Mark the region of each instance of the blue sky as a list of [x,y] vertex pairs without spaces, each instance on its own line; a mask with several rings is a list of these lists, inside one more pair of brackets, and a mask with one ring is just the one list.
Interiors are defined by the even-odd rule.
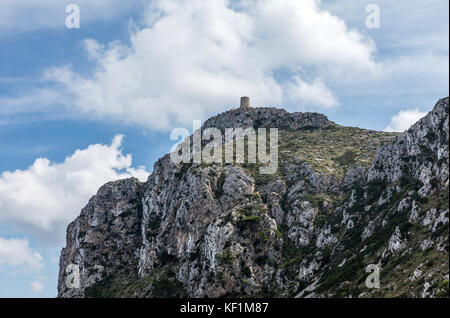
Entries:
[[[101,184],[110,180],[132,176],[145,179],[156,159],[169,151],[174,142],[169,139],[171,129],[178,127],[190,128],[193,119],[205,119],[238,104],[240,96],[250,95],[253,105],[283,107],[291,111],[315,111],[323,113],[339,124],[378,130],[403,130],[430,110],[438,98],[448,96],[449,31],[448,0],[414,1],[376,1],[344,0],[340,1],[290,0],[284,2],[269,0],[251,1],[199,0],[127,1],[126,6],[117,0],[79,1],[47,0],[36,2],[25,0],[6,1],[0,4],[0,297],[56,297],[59,251],[63,247],[65,228]],[[71,2],[80,6],[80,29],[66,29],[65,6]],[[380,28],[366,27],[366,5],[376,3],[380,11]]]

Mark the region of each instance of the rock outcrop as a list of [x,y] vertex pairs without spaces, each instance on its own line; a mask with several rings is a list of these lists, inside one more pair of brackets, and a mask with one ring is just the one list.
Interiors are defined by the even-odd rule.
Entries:
[[333,125],[334,123],[328,120],[327,116],[317,113],[304,113],[300,112],[290,113],[283,109],[268,107],[259,107],[255,108],[243,109],[242,108],[230,110],[215,116],[207,120],[203,126],[204,129],[212,127],[217,128],[223,131],[226,128],[242,128],[244,129],[249,127],[258,128],[274,128],[298,130],[316,128],[324,128]]
[[[58,297],[210,297],[246,295],[284,297],[387,297],[394,296],[427,297],[441,293],[441,282],[448,278],[448,132],[449,98],[440,100],[430,113],[402,134],[383,133],[336,125],[319,113],[291,113],[273,108],[235,109],[206,120],[203,128],[256,127],[276,127],[280,128],[279,167],[275,175],[259,175],[253,164],[174,164],[168,154],[156,162],[153,172],[145,183],[132,179],[108,183],[91,199],[78,218],[68,226],[66,247],[61,252]],[[374,263],[381,268],[381,289],[372,289],[365,287],[366,267]],[[74,263],[80,270],[80,288],[67,288],[66,266]]]

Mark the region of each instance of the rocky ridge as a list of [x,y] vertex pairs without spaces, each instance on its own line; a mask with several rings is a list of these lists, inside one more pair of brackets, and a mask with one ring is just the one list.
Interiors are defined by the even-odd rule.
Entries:
[[[111,182],[103,186],[67,229],[67,242],[61,253],[58,286],[58,297],[180,297],[259,296],[286,297],[432,297],[441,295],[448,281],[448,130],[449,98],[439,100],[431,112],[402,134],[390,134],[336,125],[319,113],[291,113],[275,108],[258,108],[232,110],[210,118],[202,128],[255,127],[278,127],[280,131],[279,169],[275,175],[260,176],[253,164],[173,164],[168,154],[156,162],[153,172],[144,184],[134,179]],[[377,264],[380,269],[381,289],[368,289],[365,285],[368,264]],[[68,274],[64,271],[70,263],[80,267],[80,288],[68,288],[65,282]]]

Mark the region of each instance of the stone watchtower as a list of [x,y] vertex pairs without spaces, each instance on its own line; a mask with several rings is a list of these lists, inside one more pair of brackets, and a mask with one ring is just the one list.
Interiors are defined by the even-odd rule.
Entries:
[[240,109],[245,110],[249,110],[250,108],[250,101],[249,97],[241,97],[240,102]]

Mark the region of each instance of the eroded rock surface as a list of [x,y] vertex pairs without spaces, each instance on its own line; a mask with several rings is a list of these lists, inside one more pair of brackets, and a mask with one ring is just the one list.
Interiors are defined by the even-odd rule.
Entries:
[[[58,297],[168,297],[177,296],[200,297],[239,296],[244,295],[290,297],[342,297],[433,296],[440,292],[439,285],[448,275],[448,131],[449,98],[439,101],[431,112],[405,132],[398,135],[338,126],[322,115],[313,113],[290,113],[276,108],[258,108],[232,110],[209,119],[203,127],[278,127],[280,131],[280,154],[279,169],[275,175],[261,176],[251,164],[174,164],[167,155],[156,162],[153,172],[145,183],[132,179],[108,183],[91,199],[78,218],[68,226],[66,247],[61,252]],[[381,268],[381,288],[374,290],[364,287],[367,264],[378,264]],[[65,267],[75,263],[80,269],[80,288],[67,288]]]

